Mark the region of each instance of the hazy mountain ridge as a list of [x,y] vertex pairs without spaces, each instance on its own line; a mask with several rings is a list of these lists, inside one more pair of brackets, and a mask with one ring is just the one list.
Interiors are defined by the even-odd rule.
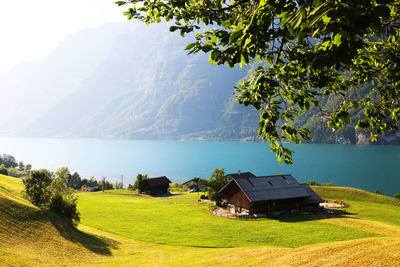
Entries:
[[[150,27],[134,23],[114,23],[95,29],[85,30],[67,38],[51,55],[38,61],[21,64],[6,76],[0,77],[0,91],[9,98],[0,108],[0,112],[7,115],[0,119],[0,134],[5,135],[37,137],[75,137],[98,138],[152,139],[215,140],[260,140],[257,135],[258,112],[237,104],[233,92],[233,86],[247,74],[246,70],[237,68],[231,69],[225,66],[213,66],[208,61],[208,56],[201,53],[189,57],[183,49],[189,40],[169,31],[167,25],[154,25]],[[356,131],[353,125],[333,133],[322,119],[318,109],[315,108],[303,114],[293,122],[298,127],[307,127],[312,131],[311,142],[318,143],[368,143],[368,137],[364,133]],[[336,105],[338,100],[331,96],[320,102],[324,110],[330,110]],[[382,143],[400,143],[399,133],[391,133]],[[362,116],[362,112],[353,112],[353,121]]]
[[[48,104],[37,111],[42,115],[23,120],[12,118],[11,121],[19,121],[18,125],[24,125],[12,133],[18,135],[40,137],[82,137],[115,138],[178,139],[185,135],[235,125],[240,128],[254,126],[258,119],[258,113],[238,105],[232,97],[233,86],[246,75],[245,70],[210,65],[206,55],[202,54],[187,56],[184,50],[187,41],[174,33],[169,33],[167,25],[156,25],[148,27],[134,23],[131,29],[127,25],[117,24],[106,25],[102,34],[103,28],[89,30],[77,34],[85,44],[77,55],[71,55],[71,51],[80,47],[76,37],[67,38],[53,54],[37,63],[43,65],[42,69],[51,69],[54,73],[51,86],[47,86],[45,92],[46,98],[40,95],[41,90],[35,87],[31,87],[37,99],[41,100],[30,109]],[[93,56],[89,43],[102,42],[100,38],[106,38],[109,45],[97,47],[96,52],[96,62],[87,59]],[[244,122],[238,122],[238,116],[229,116],[229,112],[246,114]],[[28,77],[22,73],[20,80],[27,85],[33,77]],[[70,73],[62,63],[66,61],[69,68],[76,63],[76,70]],[[55,61],[59,64],[53,68],[45,64]],[[34,62],[30,62],[31,69],[37,68]],[[58,79],[67,74],[70,79]],[[93,35],[102,37],[93,41]],[[39,85],[43,75],[36,80]],[[80,64],[79,60],[90,61]],[[85,35],[92,40],[85,40]],[[30,112],[24,112],[25,117]]]

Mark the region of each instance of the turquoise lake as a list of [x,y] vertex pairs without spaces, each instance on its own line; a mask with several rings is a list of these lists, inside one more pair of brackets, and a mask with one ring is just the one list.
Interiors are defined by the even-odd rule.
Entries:
[[323,145],[319,144],[287,145],[295,150],[294,166],[281,166],[277,162],[267,143],[247,142],[168,141],[150,140],[111,140],[89,139],[51,139],[29,138],[0,138],[0,153],[12,154],[17,160],[26,163],[31,163],[34,169],[45,168],[55,171],[62,166],[68,166],[71,172],[78,172],[84,179],[94,175],[98,179],[104,176],[111,181],[120,180],[123,174],[124,185],[133,184],[137,173],[147,174],[152,177],[165,175],[173,181],[183,182],[194,177],[201,177],[208,178],[215,168],[225,168],[226,173],[250,171],[257,175],[291,174],[300,182],[315,180],[319,182],[332,182],[337,186],[347,186],[372,191],[378,187],[385,195],[392,195],[400,190],[400,146]]

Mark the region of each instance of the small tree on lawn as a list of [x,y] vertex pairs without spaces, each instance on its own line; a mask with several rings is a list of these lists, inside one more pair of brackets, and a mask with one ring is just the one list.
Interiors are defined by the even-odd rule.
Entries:
[[209,198],[213,201],[215,201],[218,206],[220,205],[224,195],[218,192],[230,181],[230,177],[229,176],[225,176],[224,169],[215,169],[208,181],[208,192]]
[[147,179],[148,177],[147,173],[146,175],[139,174],[138,173],[137,178],[133,187],[136,190],[140,193],[143,191],[143,181]]
[[32,165],[28,163],[29,164],[25,165],[24,170],[28,172],[31,171],[32,167]]
[[53,181],[51,175],[49,171],[44,169],[36,170],[32,171],[24,178],[23,182],[25,186],[25,190],[26,196],[29,201],[36,206],[40,207],[44,207],[48,202],[51,195],[51,190],[50,186]]
[[383,193],[377,188],[376,188],[373,193],[381,195],[383,195]]
[[23,171],[25,166],[23,162],[21,160],[18,165],[18,169],[21,171]]

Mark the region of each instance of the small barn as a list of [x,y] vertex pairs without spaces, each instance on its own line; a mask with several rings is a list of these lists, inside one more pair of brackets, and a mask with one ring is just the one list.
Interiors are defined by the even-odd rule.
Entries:
[[150,178],[143,180],[143,191],[151,195],[167,195],[169,192],[169,185],[171,182],[167,177],[164,176],[160,177]]
[[187,187],[191,189],[195,187],[194,185],[197,184],[198,184],[198,183],[200,179],[201,178],[195,178],[191,179],[183,183],[182,182],[182,186]]
[[256,177],[250,173],[245,175],[241,174],[231,174],[232,180],[224,187],[220,191],[224,196],[227,201],[230,208],[236,213],[247,212],[251,215],[257,213],[263,213],[270,214],[277,211],[286,210],[290,212],[308,209],[318,208],[319,204],[322,200],[307,184],[299,184],[293,176],[289,175],[262,176]]
[[81,186],[81,191],[84,192],[91,192],[98,191],[99,187],[98,183],[96,182],[89,182],[91,183],[87,183]]

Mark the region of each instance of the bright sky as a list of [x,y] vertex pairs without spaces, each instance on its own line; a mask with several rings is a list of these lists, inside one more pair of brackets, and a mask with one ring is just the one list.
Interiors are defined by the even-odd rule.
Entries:
[[24,61],[36,60],[52,52],[56,47],[67,35],[72,34],[84,28],[97,27],[109,22],[123,21],[127,19],[122,14],[125,8],[119,8],[113,3],[117,0],[0,0],[0,74],[6,74],[13,66]]

